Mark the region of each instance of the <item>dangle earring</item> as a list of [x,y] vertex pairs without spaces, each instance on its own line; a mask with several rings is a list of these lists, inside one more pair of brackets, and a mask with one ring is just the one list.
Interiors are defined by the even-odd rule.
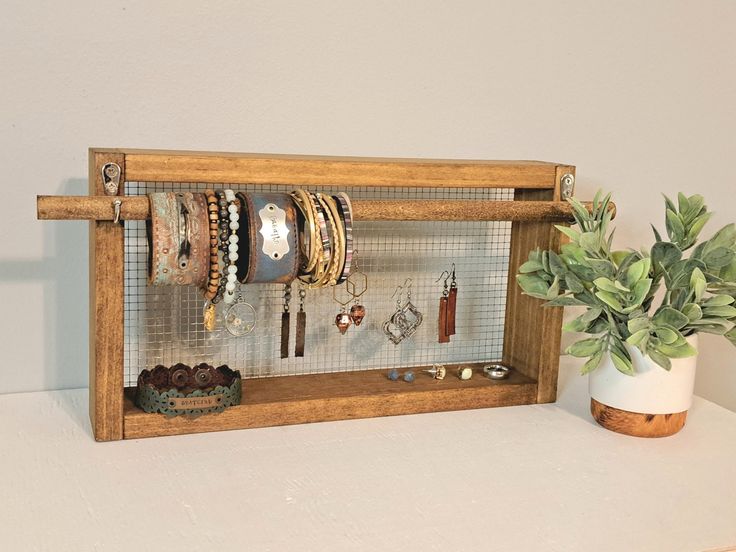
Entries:
[[236,337],[242,337],[252,332],[256,326],[256,312],[253,306],[249,303],[245,301],[239,289],[238,294],[234,301],[225,313],[224,321],[227,331],[232,335]]
[[338,298],[337,293],[338,286],[332,286],[333,292],[333,300],[341,306],[341,310],[335,318],[335,324],[343,336],[352,324],[351,316],[347,312],[347,306],[351,301],[353,297],[348,297],[347,301],[343,302]]
[[299,311],[297,314],[296,341],[295,348],[295,357],[304,357],[305,345],[306,323],[306,313],[304,310],[304,300],[306,295],[306,291],[304,285],[300,284],[298,293],[300,305],[299,306]]
[[436,282],[437,283],[444,278],[443,289],[442,295],[439,302],[438,327],[438,343],[446,343],[450,342],[450,335],[448,332],[448,306],[449,302],[448,298],[449,294],[447,281],[450,277],[450,273],[444,270]]
[[366,313],[365,307],[359,302],[359,298],[368,290],[368,280],[367,275],[360,270],[357,263],[357,249],[353,254],[351,273],[345,283],[347,291],[355,301],[350,310],[350,318],[356,327],[361,325]]
[[[458,291],[456,279],[456,270],[455,263],[452,263],[451,283],[448,297],[447,308],[447,335],[450,336],[455,335],[456,331],[455,327],[457,296]],[[445,280],[445,286],[447,285]]]
[[284,301],[283,306],[283,310],[281,320],[281,342],[280,346],[281,352],[281,358],[289,358],[289,352],[290,322],[290,309],[289,305],[291,298],[291,284],[286,283],[284,287],[284,293],[283,297]]
[[[411,301],[411,294],[412,278],[407,278],[403,285],[398,287],[392,296],[392,299],[398,292],[397,308],[393,315],[384,324],[382,329],[391,342],[397,345],[403,340],[412,336],[421,324],[423,319],[422,313],[415,307]],[[403,293],[403,289],[407,289],[407,299],[405,304],[401,306],[401,297]]]

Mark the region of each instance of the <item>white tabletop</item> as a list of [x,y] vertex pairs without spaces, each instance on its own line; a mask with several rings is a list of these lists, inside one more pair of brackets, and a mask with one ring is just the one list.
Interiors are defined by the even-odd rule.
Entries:
[[85,390],[77,390],[0,396],[0,461],[2,488],[0,503],[0,549],[10,551],[43,550],[80,552],[89,550],[190,551],[236,550],[249,551],[476,551],[696,551],[724,549],[736,544],[736,414],[697,397],[684,430],[669,439],[643,439],[621,436],[597,426],[589,415],[586,382],[569,366],[562,369],[558,404],[552,404],[350,421],[96,444],[90,435]]

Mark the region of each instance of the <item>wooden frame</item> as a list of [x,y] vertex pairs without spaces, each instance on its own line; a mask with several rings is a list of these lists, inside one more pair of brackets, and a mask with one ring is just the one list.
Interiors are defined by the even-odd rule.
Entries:
[[[90,414],[95,439],[100,441],[377,416],[551,402],[556,399],[562,308],[541,308],[539,302],[522,294],[515,281],[516,270],[534,247],[559,249],[561,239],[553,224],[571,220],[571,209],[561,198],[560,183],[563,175],[575,173],[573,166],[533,161],[494,161],[362,158],[102,149],[90,149],[89,162],[90,197],[38,197],[38,218],[90,220]],[[124,197],[124,181],[274,184],[318,186],[485,187],[515,189],[514,201],[465,202],[461,201],[355,201],[355,220],[512,220],[503,361],[514,368],[510,379],[496,382],[480,376],[466,382],[450,377],[441,382],[427,378],[418,379],[410,386],[394,386],[385,379],[385,370],[281,377],[244,381],[244,402],[221,413],[192,419],[144,413],[133,405],[131,391],[124,390],[124,229],[113,220],[113,200],[122,199],[121,219],[147,219],[148,203],[144,197]],[[110,162],[120,165],[122,173],[117,198],[105,194],[101,178],[101,167]]]

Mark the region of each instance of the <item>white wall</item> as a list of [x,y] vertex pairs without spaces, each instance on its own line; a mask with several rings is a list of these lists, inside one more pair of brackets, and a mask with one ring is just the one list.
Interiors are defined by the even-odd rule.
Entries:
[[[618,246],[650,243],[649,220],[662,220],[660,192],[702,192],[718,214],[708,231],[736,217],[732,188],[736,175],[733,132],[736,128],[735,1],[631,1],[397,2],[98,1],[48,2],[28,0],[5,3],[0,21],[2,208],[0,223],[4,244],[0,253],[1,342],[4,360],[0,392],[76,387],[87,383],[87,228],[83,222],[35,222],[35,194],[85,194],[87,146],[97,146],[381,156],[496,158],[533,158],[577,164],[579,197],[590,197],[599,186],[614,191],[619,207]],[[698,387],[700,394],[736,409],[736,351],[721,341],[705,338]]]

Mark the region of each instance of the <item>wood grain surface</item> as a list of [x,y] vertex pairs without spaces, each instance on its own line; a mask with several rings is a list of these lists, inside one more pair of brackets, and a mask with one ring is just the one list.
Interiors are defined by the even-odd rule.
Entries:
[[[353,200],[354,219],[360,221],[420,221],[424,220],[447,221],[526,221],[569,222],[572,218],[572,208],[568,203],[559,201],[483,201],[457,200],[421,200],[407,201],[385,200]],[[37,217],[41,220],[113,220],[114,214],[113,197],[67,196],[37,196]],[[121,220],[143,220],[150,217],[150,206],[147,196],[121,196]],[[584,203],[590,209],[591,203]],[[610,209],[615,210],[615,206],[611,205]]]
[[388,380],[387,369],[350,372],[251,379],[244,381],[242,405],[227,409],[221,414],[207,415],[192,419],[181,416],[172,418],[159,414],[147,414],[133,404],[135,388],[126,390],[125,411],[125,438],[132,438],[285,425],[348,419],[526,404],[536,403],[537,389],[536,382],[514,370],[508,380],[495,381],[488,379],[482,372],[482,363],[473,363],[474,375],[471,380],[461,381],[456,375],[458,365],[447,365],[447,377],[443,380],[436,380],[422,370],[430,367],[412,368],[417,379],[412,383]]
[[513,188],[550,188],[554,186],[555,164],[535,161],[508,161],[345,157],[201,152],[190,152],[143,150],[115,150],[125,154],[128,181],[275,184],[321,186],[480,187]]
[[654,414],[636,413],[619,409],[605,405],[592,398],[590,409],[593,417],[600,425],[612,431],[632,436],[651,438],[670,436],[678,432],[685,426],[688,411],[669,414]]
[[[106,221],[90,221],[89,240],[89,384],[90,415],[95,439],[102,441],[123,439],[123,382],[124,302],[124,225]],[[123,186],[125,174],[124,156],[120,154],[92,154],[89,159],[89,179],[90,195],[104,195],[101,172],[104,163],[116,162],[122,169],[120,193],[124,193]],[[103,201],[111,201],[108,195]]]

